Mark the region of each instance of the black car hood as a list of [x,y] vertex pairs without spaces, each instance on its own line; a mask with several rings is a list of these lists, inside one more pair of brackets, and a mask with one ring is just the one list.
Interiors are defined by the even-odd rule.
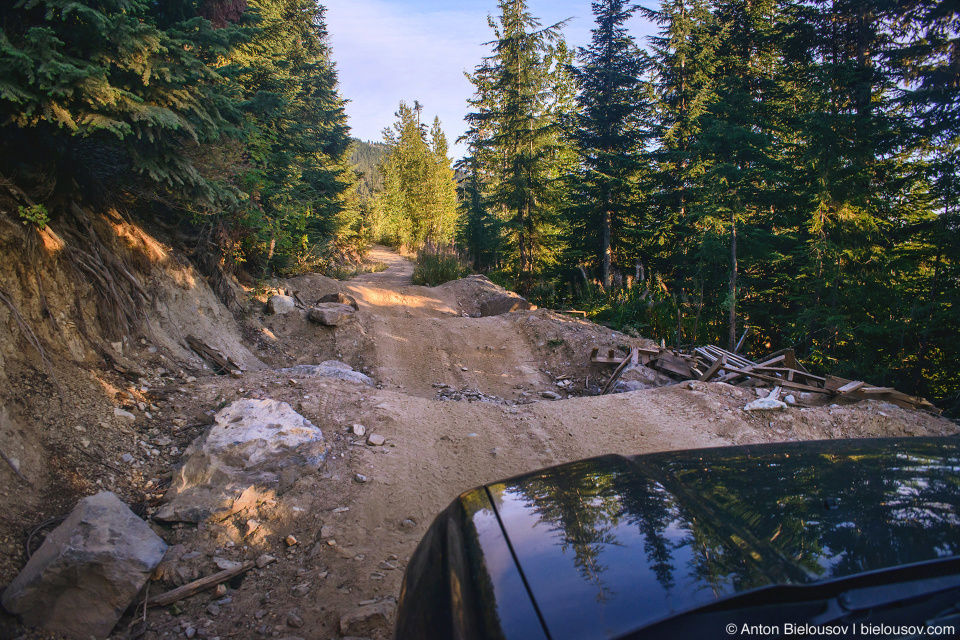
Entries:
[[960,554],[960,438],[913,438],[792,443],[656,454],[632,457],[610,456],[560,466],[486,487],[525,581],[552,640],[613,638],[736,594],[777,584],[812,584]]

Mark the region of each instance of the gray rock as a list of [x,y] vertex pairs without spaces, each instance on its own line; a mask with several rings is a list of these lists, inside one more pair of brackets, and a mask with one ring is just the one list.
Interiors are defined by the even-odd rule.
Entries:
[[303,627],[304,623],[302,619],[294,612],[290,611],[287,615],[287,625],[293,628],[299,628]]
[[167,546],[148,525],[134,514],[112,492],[104,492],[81,500],[65,521],[49,535],[24,568],[3,593],[2,605],[8,612],[20,615],[27,626],[38,626],[74,638],[87,640],[91,637],[106,638],[164,556]]
[[552,391],[543,391],[540,395],[546,399],[555,400],[559,400],[562,396]]
[[340,620],[340,631],[343,636],[371,636],[375,630],[388,628],[395,606],[390,600],[378,603],[359,607],[352,612],[343,615]]
[[371,446],[381,446],[385,443],[385,439],[382,435],[376,434],[372,434],[367,438],[366,443]]
[[125,410],[118,408],[114,408],[114,416],[130,422],[135,422],[136,416],[132,413]]
[[134,459],[132,455],[128,453],[121,455],[121,461],[127,464],[128,464],[132,463]]
[[487,299],[480,303],[479,310],[480,317],[488,317],[501,315],[516,311],[536,309],[536,306],[531,304],[525,299],[514,294],[515,295],[501,295]]
[[333,294],[328,294],[320,298],[317,302],[317,304],[332,303],[345,304],[350,306],[357,311],[359,308],[356,300],[354,297],[347,294],[339,293],[331,293]]
[[311,308],[307,316],[310,321],[325,326],[339,326],[353,320],[356,320],[356,310],[351,305],[336,303],[322,303]]
[[276,558],[268,554],[263,554],[256,559],[256,566],[261,569],[265,568],[270,564],[276,561]]
[[174,475],[173,482],[165,497],[167,502],[153,518],[163,521],[200,522],[215,514],[221,518],[256,505],[265,493],[286,491],[298,477],[316,472],[325,458],[327,450],[321,430],[286,404],[273,400],[242,399],[231,404],[215,415],[215,424],[189,446],[185,453],[185,463]]
[[210,603],[212,604],[207,605],[206,610],[210,615],[215,617],[220,615],[220,607],[216,604]]
[[269,298],[266,305],[266,311],[268,314],[281,315],[286,314],[296,309],[296,299],[290,296],[280,295],[276,295]]
[[355,475],[355,481],[359,483],[365,483],[369,482],[369,478],[359,473]]
[[336,363],[343,366],[331,366],[329,363],[337,361],[327,361],[318,365],[300,365],[290,368],[280,369],[279,372],[290,375],[298,375],[306,377],[330,377],[338,379],[367,385],[368,386],[374,386],[373,380],[369,377],[359,372],[355,371],[347,365],[340,363]]

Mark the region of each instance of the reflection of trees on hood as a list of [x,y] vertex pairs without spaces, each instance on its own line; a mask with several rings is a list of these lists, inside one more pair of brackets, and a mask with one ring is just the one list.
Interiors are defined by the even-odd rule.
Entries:
[[559,537],[563,553],[572,550],[575,555],[574,563],[584,580],[596,584],[598,591],[598,600],[605,600],[611,593],[602,581],[602,575],[608,567],[600,562],[600,556],[604,546],[618,544],[612,530],[617,524],[619,508],[619,497],[614,489],[615,475],[584,473],[579,463],[558,469],[549,470],[525,484],[522,490],[524,496],[552,533]]
[[674,561],[672,553],[674,546],[665,533],[667,529],[680,515],[671,495],[658,483],[650,481],[641,485],[635,483],[621,494],[622,507],[628,522],[637,526],[644,538],[644,549],[648,562],[658,581],[667,593],[674,587]]
[[[931,445],[929,456],[907,455],[879,449],[851,456],[842,451],[789,453],[761,459],[749,455],[668,463],[682,487],[673,488],[674,482],[667,482],[668,490],[687,493],[692,507],[709,517],[691,518],[691,533],[700,552],[694,572],[713,585],[725,575],[736,574],[740,590],[767,583],[769,572],[784,573],[776,578],[794,582],[806,582],[854,574],[887,566],[929,560],[932,549],[942,556],[957,553],[960,547],[955,528],[960,520],[950,505],[955,499],[958,483],[956,456],[945,459],[941,448]],[[729,553],[733,546],[743,547],[744,553]]]

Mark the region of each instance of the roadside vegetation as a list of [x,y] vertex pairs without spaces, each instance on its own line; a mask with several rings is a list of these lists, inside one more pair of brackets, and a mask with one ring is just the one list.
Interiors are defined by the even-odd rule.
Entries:
[[[646,10],[622,0],[593,2],[595,24],[590,44],[574,49],[563,40],[564,22],[543,26],[523,0],[497,1],[486,55],[469,73],[474,89],[465,120],[466,155],[453,166],[441,122],[425,118],[422,104],[401,102],[382,143],[358,143],[350,138],[322,7],[309,0],[37,0],[0,6],[0,183],[16,204],[5,214],[40,247],[42,233],[61,238],[73,277],[95,281],[111,336],[138,322],[145,298],[128,276],[131,266],[110,253],[97,216],[114,215],[153,224],[184,248],[226,301],[233,295],[226,276],[243,269],[254,279],[312,271],[352,273],[372,240],[412,252],[455,243],[474,269],[548,307],[579,307],[599,320],[675,344],[716,343],[731,348],[749,326],[748,352],[792,348],[812,368],[890,386],[957,406],[960,389],[960,215],[957,208],[960,126],[957,9],[933,0],[763,0],[666,0]],[[660,27],[657,37],[638,43],[624,26],[637,11]],[[455,274],[450,257],[424,253],[424,271]]]
[[473,271],[469,265],[458,253],[455,248],[449,245],[438,245],[428,244],[418,251],[414,270],[412,276],[412,284],[426,286],[435,286],[470,275]]

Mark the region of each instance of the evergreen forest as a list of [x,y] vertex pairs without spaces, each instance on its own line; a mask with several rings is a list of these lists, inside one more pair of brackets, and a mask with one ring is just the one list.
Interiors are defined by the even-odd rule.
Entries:
[[[960,182],[960,12],[955,3],[929,0],[672,0],[644,8],[623,0],[595,0],[591,42],[574,48],[563,39],[566,23],[542,24],[523,0],[491,0],[487,53],[467,74],[475,92],[465,107],[465,155],[453,166],[443,126],[418,102],[401,102],[380,143],[352,141],[322,6],[311,0],[16,0],[0,4],[0,187],[18,196],[20,219],[29,227],[52,225],[70,242],[69,258],[80,276],[123,289],[124,275],[100,251],[91,211],[106,211],[176,230],[212,282],[239,271],[256,278],[326,270],[360,258],[374,240],[412,249],[455,246],[469,265],[545,307],[586,309],[598,321],[675,345],[714,343],[731,349],[749,329],[746,351],[759,354],[790,347],[811,368],[927,396],[955,413],[960,405]],[[658,36],[638,42],[624,25],[637,14],[658,25]]]

